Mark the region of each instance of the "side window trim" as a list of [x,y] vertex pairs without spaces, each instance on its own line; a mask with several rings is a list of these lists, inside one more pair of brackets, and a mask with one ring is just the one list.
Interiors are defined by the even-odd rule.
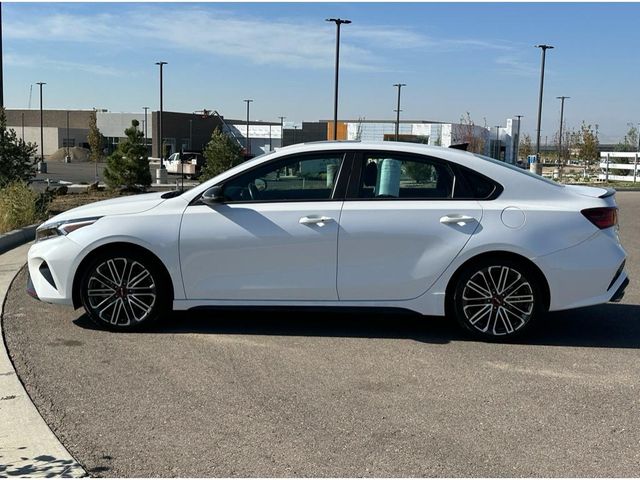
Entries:
[[[267,166],[281,162],[285,162],[294,158],[302,158],[307,157],[311,158],[323,155],[333,155],[342,154],[342,159],[330,197],[326,199],[299,199],[277,200],[231,200],[224,203],[227,204],[243,204],[264,203],[319,202],[340,201],[345,199],[346,192],[349,182],[353,165],[353,150],[326,150],[328,151],[308,152],[288,155],[276,158],[264,164],[260,164],[236,174],[224,180],[218,184],[211,186],[223,185],[236,179],[241,176],[245,175]],[[204,193],[204,190],[190,202],[189,206],[199,205],[203,205],[200,199]]]

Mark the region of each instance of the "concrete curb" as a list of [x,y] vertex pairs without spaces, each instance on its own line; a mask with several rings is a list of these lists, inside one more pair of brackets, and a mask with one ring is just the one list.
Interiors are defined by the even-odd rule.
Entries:
[[[85,471],[60,442],[44,421],[25,390],[10,360],[3,337],[2,322],[7,292],[16,276],[25,263],[26,255],[30,244],[20,246],[0,255],[0,334],[2,338],[0,348],[0,477],[9,476],[34,477],[82,477],[87,475]],[[21,231],[17,231],[20,237],[24,238],[25,234]]]
[[8,232],[0,235],[0,255],[10,250],[27,242],[34,240],[36,228],[40,224],[35,224]]

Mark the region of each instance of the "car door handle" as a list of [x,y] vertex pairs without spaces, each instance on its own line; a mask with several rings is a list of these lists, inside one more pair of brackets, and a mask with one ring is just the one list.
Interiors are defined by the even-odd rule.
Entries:
[[478,221],[473,217],[464,215],[454,214],[450,214],[444,216],[440,218],[440,223],[445,224],[454,224],[463,225],[474,221]]
[[332,217],[324,216],[304,216],[299,219],[299,223],[303,225],[323,224],[333,220],[333,218]]

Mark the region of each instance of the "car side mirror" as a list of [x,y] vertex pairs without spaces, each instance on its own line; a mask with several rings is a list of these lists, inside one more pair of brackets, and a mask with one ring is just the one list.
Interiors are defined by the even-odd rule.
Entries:
[[210,188],[204,192],[201,198],[202,203],[209,206],[214,206],[224,202],[223,187],[219,185]]

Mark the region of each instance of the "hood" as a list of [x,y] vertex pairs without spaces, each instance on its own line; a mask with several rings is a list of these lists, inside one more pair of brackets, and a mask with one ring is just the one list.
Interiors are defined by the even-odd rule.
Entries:
[[145,212],[155,207],[166,200],[160,197],[167,192],[155,192],[153,193],[134,195],[116,198],[92,203],[75,208],[64,212],[46,221],[45,224],[75,219],[113,215],[133,214]]
[[579,185],[565,185],[565,188],[574,193],[585,196],[593,198],[605,198],[613,195],[617,192],[614,189],[602,187],[595,187]]

